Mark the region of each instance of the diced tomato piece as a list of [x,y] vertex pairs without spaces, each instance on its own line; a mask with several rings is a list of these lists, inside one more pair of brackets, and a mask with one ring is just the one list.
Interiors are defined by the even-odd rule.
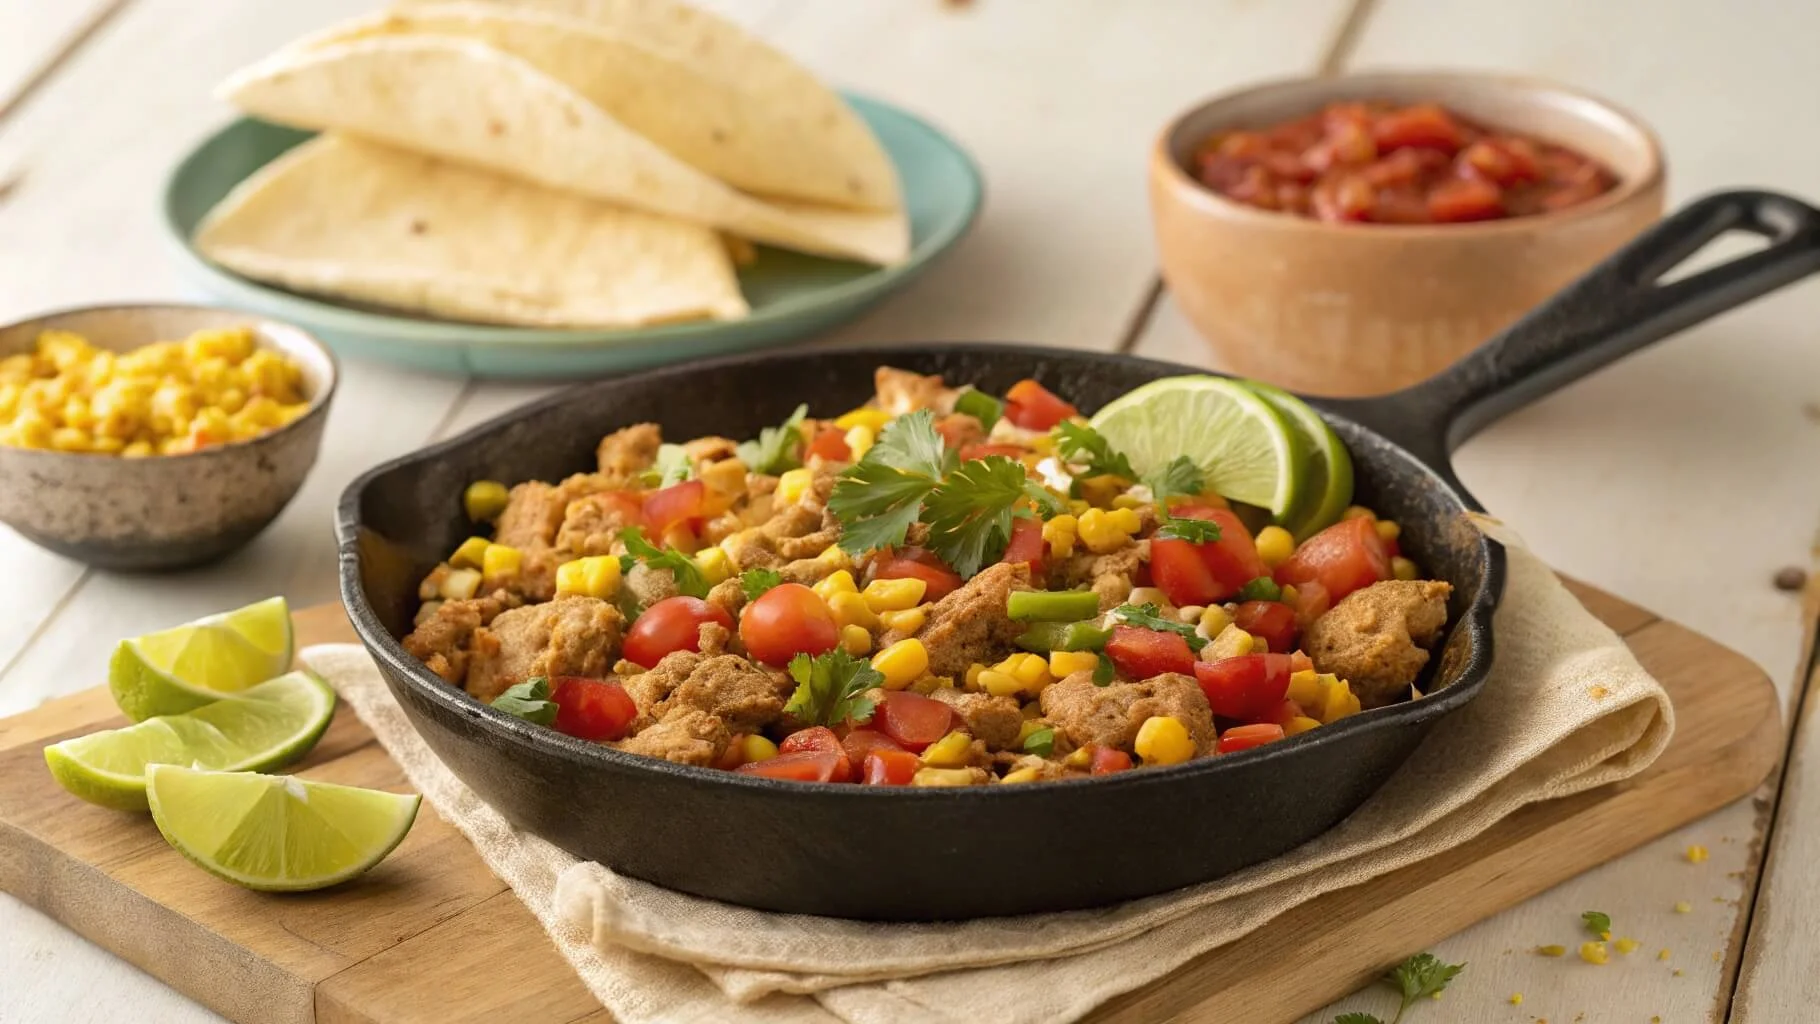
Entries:
[[1217,541],[1197,545],[1176,538],[1152,539],[1150,568],[1156,585],[1178,606],[1213,603],[1232,597],[1249,581],[1268,573],[1244,524],[1230,510],[1201,505],[1187,505],[1173,509],[1172,514],[1178,517],[1213,521],[1221,527],[1221,538]]
[[1078,415],[1078,409],[1050,391],[1033,379],[1025,378],[1014,385],[1007,393],[1007,406],[1003,416],[1015,425],[1028,430],[1047,431],[1062,421]]
[[1295,718],[1306,714],[1300,705],[1294,701],[1286,699],[1279,704],[1277,708],[1268,718],[1269,722],[1286,727]]
[[731,736],[729,744],[714,766],[724,770],[734,770],[744,762],[744,746],[743,741],[745,734],[736,733]]
[[1189,673],[1194,669],[1194,657],[1184,637],[1180,634],[1128,626],[1115,626],[1104,651],[1121,673],[1134,680],[1143,680],[1168,672]]
[[622,653],[624,658],[646,668],[654,667],[664,656],[677,651],[700,651],[700,626],[709,622],[717,623],[731,632],[735,626],[732,616],[724,609],[698,598],[687,596],[676,596],[659,601],[648,608],[633,622],[624,639]]
[[863,762],[862,780],[864,784],[900,786],[911,784],[921,763],[917,755],[901,750],[878,749],[867,755]]
[[1275,723],[1257,723],[1232,727],[1220,736],[1216,744],[1216,751],[1222,754],[1235,753],[1283,739],[1285,735],[1283,726]]
[[1332,601],[1325,587],[1316,581],[1310,581],[1295,585],[1295,598],[1293,605],[1297,626],[1301,629],[1306,629],[1308,625],[1331,609]]
[[1197,662],[1192,667],[1202,691],[1216,716],[1248,722],[1269,719],[1285,698],[1291,673],[1291,657],[1286,654],[1249,654],[1213,662]]
[[1150,570],[1155,584],[1178,606],[1211,604],[1220,599],[1225,589],[1215,578],[1200,555],[1197,545],[1181,539],[1156,537],[1151,540]]
[[1014,520],[1011,537],[1000,561],[1004,563],[1022,563],[1028,565],[1033,574],[1040,574],[1043,570],[1046,545],[1042,535],[1042,521],[1034,517],[1021,517]]
[[1249,601],[1240,604],[1233,614],[1233,622],[1241,629],[1255,637],[1263,637],[1271,652],[1286,653],[1294,649],[1298,630],[1295,612],[1286,604],[1275,601]]
[[1428,199],[1429,212],[1435,221],[1442,223],[1453,223],[1495,219],[1504,216],[1503,192],[1496,184],[1477,178],[1457,178],[1438,184],[1431,192]]
[[1483,139],[1470,145],[1457,156],[1457,163],[1462,171],[1481,177],[1502,188],[1540,179],[1540,170],[1532,154],[1526,150],[1508,145],[1511,140]]
[[953,710],[943,702],[908,691],[888,692],[876,710],[871,724],[909,752],[919,752],[951,730]]
[[1131,769],[1134,765],[1131,755],[1123,751],[1108,747],[1096,746],[1093,750],[1090,763],[1090,774],[1097,776]]
[[855,765],[863,764],[869,754],[879,751],[902,751],[902,747],[888,736],[874,728],[859,727],[851,729],[842,740],[842,746],[850,761]]
[[784,583],[771,588],[745,607],[740,619],[739,634],[751,657],[766,664],[784,667],[796,653],[819,655],[832,649],[839,641],[839,628],[827,603],[810,588],[796,583]]
[[971,443],[960,448],[959,457],[961,461],[970,461],[996,455],[1018,460],[1030,450],[1017,445],[997,443]]
[[779,756],[804,753],[831,754],[837,758],[837,765],[828,781],[849,781],[852,776],[852,761],[841,739],[829,728],[822,726],[815,726],[792,733],[779,744]]
[[969,447],[984,440],[987,435],[979,420],[973,416],[962,414],[950,414],[936,419],[933,425],[946,448],[960,451],[963,461],[968,457],[965,453]]
[[849,778],[843,773],[844,755],[822,751],[803,751],[739,765],[734,771],[764,777],[809,782],[846,782]]
[[1378,148],[1385,151],[1406,147],[1423,147],[1437,149],[1450,153],[1458,150],[1464,141],[1464,134],[1461,127],[1445,109],[1436,104],[1424,103],[1398,109],[1378,117],[1372,129]]
[[1337,603],[1356,590],[1392,577],[1392,571],[1388,554],[1372,520],[1364,517],[1341,520],[1307,540],[1275,572],[1277,583],[1295,585],[1300,592],[1308,582],[1318,583],[1325,591],[1328,600]]
[[587,740],[599,742],[621,739],[638,712],[636,705],[619,682],[572,676],[561,676],[551,680],[551,700],[559,706],[554,726],[558,731]]
[[823,459],[836,462],[852,462],[852,452],[845,439],[845,432],[836,427],[823,427],[816,433],[808,448],[807,455],[818,456]]
[[643,503],[642,517],[656,543],[670,527],[680,524],[694,529],[705,516],[706,487],[701,480],[689,480],[653,492],[646,496]]
[[897,550],[894,554],[881,560],[875,570],[874,579],[914,578],[923,580],[926,585],[924,601],[937,601],[961,586],[964,581],[935,554],[923,548],[913,546]]
[[1376,190],[1359,176],[1349,174],[1341,176],[1330,175],[1317,184],[1311,192],[1311,204],[1318,219],[1333,222],[1362,222],[1368,220],[1376,205]]

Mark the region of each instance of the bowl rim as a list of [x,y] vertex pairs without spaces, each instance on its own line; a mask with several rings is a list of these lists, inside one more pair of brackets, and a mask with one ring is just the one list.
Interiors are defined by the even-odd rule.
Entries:
[[268,326],[289,331],[324,359],[327,369],[326,384],[310,396],[306,411],[288,422],[249,438],[210,446],[197,451],[158,455],[142,459],[124,459],[115,453],[75,452],[5,446],[5,452],[33,458],[94,460],[104,458],[131,465],[163,465],[174,460],[202,460],[233,457],[234,453],[263,445],[324,416],[341,382],[341,365],[331,348],[308,330],[290,322],[228,306],[166,301],[122,301],[59,308],[0,325],[0,333],[39,325],[39,330],[53,329],[50,322],[66,317],[96,313],[161,311],[183,313],[214,313],[241,317],[257,332],[260,327]]
[[[1151,145],[1152,177],[1162,177],[1181,200],[1207,212],[1255,226],[1362,237],[1467,239],[1541,230],[1594,217],[1663,187],[1667,167],[1660,139],[1648,123],[1627,108],[1600,95],[1547,77],[1523,73],[1452,67],[1413,67],[1357,71],[1336,75],[1296,75],[1260,80],[1201,99],[1170,117]],[[1370,81],[1393,82],[1435,79],[1475,80],[1517,94],[1555,93],[1592,105],[1626,126],[1642,143],[1643,172],[1620,179],[1616,187],[1592,200],[1559,210],[1511,218],[1444,224],[1335,223],[1263,209],[1229,199],[1193,178],[1173,156],[1171,142],[1188,120],[1212,107],[1264,92],[1306,87],[1317,93],[1337,83]]]
[[[665,379],[788,357],[880,356],[894,350],[893,346],[845,345],[827,349],[748,353],[578,383],[501,413],[454,436],[376,464],[349,482],[336,505],[335,524],[342,605],[363,647],[380,665],[389,689],[401,684],[446,714],[465,718],[472,727],[493,732],[514,747],[522,746],[597,770],[650,772],[688,782],[839,799],[948,801],[1040,799],[1082,779],[1044,780],[1012,786],[923,787],[874,786],[786,780],[672,762],[573,737],[498,710],[441,679],[391,635],[369,599],[361,572],[362,501],[368,487],[385,474],[436,459],[565,403],[592,387],[638,381],[660,387]],[[1495,642],[1491,618],[1502,597],[1504,578],[1500,544],[1481,532],[1478,539],[1487,557],[1480,592],[1448,630],[1466,630],[1470,653],[1454,681],[1421,699],[1371,709],[1289,739],[1232,755],[1198,757],[1183,763],[1086,779],[1104,788],[1172,785],[1188,778],[1227,771],[1237,758],[1248,764],[1295,756],[1314,747],[1343,742],[1353,733],[1382,731],[1443,718],[1474,699],[1488,681]],[[1002,342],[937,342],[917,346],[918,352],[1014,353],[1031,359],[1096,357],[1101,360],[1204,373],[1214,372],[1134,355]],[[1316,401],[1316,409],[1382,438],[1375,428],[1350,417],[1345,409]],[[1453,483],[1427,466],[1425,471],[1468,509],[1478,507]],[[1403,456],[1420,463],[1405,447],[1385,438]]]

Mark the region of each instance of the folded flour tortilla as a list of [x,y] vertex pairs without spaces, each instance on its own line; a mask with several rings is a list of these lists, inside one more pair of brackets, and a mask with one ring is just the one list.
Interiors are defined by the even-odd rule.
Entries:
[[283,124],[360,136],[479,167],[552,188],[708,225],[754,240],[806,252],[885,265],[903,262],[909,251],[908,223],[902,211],[863,211],[753,197],[689,165],[631,129],[569,85],[519,57],[473,40],[441,35],[385,35],[285,50],[233,76],[221,89],[225,98],[250,114]]
[[723,239],[709,228],[544,189],[486,172],[355,138],[323,135],[297,146],[237,186],[200,224],[194,242],[206,257],[242,275],[309,293],[358,300],[448,319],[539,326],[628,326],[704,318],[737,319],[747,313]]
[[597,22],[531,8],[476,2],[415,5],[350,20],[297,44],[303,50],[357,39],[393,36],[436,35],[470,39],[518,57],[569,87],[627,127],[689,165],[739,189],[765,196],[850,208],[894,211],[901,206],[894,167],[866,125],[833,93],[793,63],[788,76],[751,70],[737,60],[704,61],[690,56],[699,44],[676,48]]

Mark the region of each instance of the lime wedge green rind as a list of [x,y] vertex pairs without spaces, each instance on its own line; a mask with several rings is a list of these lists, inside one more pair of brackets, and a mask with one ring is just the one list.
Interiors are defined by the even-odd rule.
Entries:
[[1123,452],[1142,476],[1185,454],[1205,471],[1209,489],[1229,499],[1267,509],[1279,520],[1297,506],[1308,459],[1301,430],[1293,429],[1276,407],[1236,380],[1202,375],[1163,378],[1135,388],[1100,410],[1090,422],[1116,450]]
[[115,650],[109,665],[109,688],[122,711],[135,721],[185,712],[248,689],[284,672],[291,665],[293,637],[288,607],[283,597],[274,597],[245,607],[155,633],[122,641]]
[[408,835],[420,806],[421,797],[309,781],[294,776],[202,771],[156,763],[146,768],[146,788],[153,819],[166,840],[192,863],[225,880],[260,891],[305,891],[328,887],[355,878],[383,860]]
[[292,672],[255,687],[238,696],[223,699],[184,714],[155,717],[126,728],[96,732],[45,747],[44,756],[54,778],[69,792],[91,803],[123,810],[147,810],[144,769],[151,764],[175,764],[228,771],[264,771],[294,762],[313,748],[332,720],[336,697],[328,686],[308,673]]
[[1299,542],[1339,520],[1352,501],[1354,479],[1352,462],[1346,446],[1318,412],[1290,393],[1263,382],[1247,380],[1243,384],[1280,412],[1287,423],[1302,434],[1309,461],[1303,489],[1294,509],[1282,521]]

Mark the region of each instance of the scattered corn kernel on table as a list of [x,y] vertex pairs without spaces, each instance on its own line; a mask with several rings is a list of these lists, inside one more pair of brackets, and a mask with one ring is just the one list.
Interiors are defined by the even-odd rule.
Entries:
[[[1206,363],[1203,347],[1157,287],[1142,180],[1146,144],[1167,117],[1198,97],[1247,80],[1368,66],[1457,64],[1533,72],[1590,87],[1637,111],[1662,133],[1677,201],[1727,184],[1820,190],[1820,140],[1787,128],[1807,121],[1819,74],[1794,40],[1820,40],[1820,7],[1792,4],[1542,0],[1520,5],[1434,0],[1139,0],[1114,6],[1086,0],[875,0],[722,0],[714,5],[795,53],[833,81],[894,100],[941,123],[977,155],[989,180],[989,207],[972,237],[917,285],[824,343],[911,338],[1023,339]],[[1820,837],[1820,739],[1801,715],[1815,605],[1769,583],[1783,566],[1810,567],[1820,495],[1820,285],[1810,281],[1647,352],[1488,430],[1459,457],[1466,484],[1558,567],[1703,632],[1761,662],[1783,690],[1791,731],[1788,767],[1757,795],[1444,941],[1434,952],[1473,965],[1421,1019],[1778,1022],[1802,1019],[1820,995],[1809,952],[1820,939],[1820,883],[1800,854]],[[246,0],[75,0],[0,6],[0,318],[109,299],[186,297],[160,247],[157,196],[163,174],[183,150],[230,115],[209,93],[225,72],[316,26],[374,5],[371,0],[276,6]],[[178,577],[126,577],[88,571],[0,530],[0,715],[101,679],[112,640],[281,591],[298,607],[335,597],[328,513],[343,484],[366,466],[487,418],[543,390],[442,378],[350,364],[321,459],[305,490],[266,536],[227,562]],[[11,899],[0,895],[0,1020],[211,1020],[213,1015]],[[1620,956],[1604,967],[1534,955],[1534,946],[1571,941],[1583,910],[1601,910],[1672,961]],[[1355,1009],[1381,1013],[1395,1000],[1366,991],[1310,1019]]]

